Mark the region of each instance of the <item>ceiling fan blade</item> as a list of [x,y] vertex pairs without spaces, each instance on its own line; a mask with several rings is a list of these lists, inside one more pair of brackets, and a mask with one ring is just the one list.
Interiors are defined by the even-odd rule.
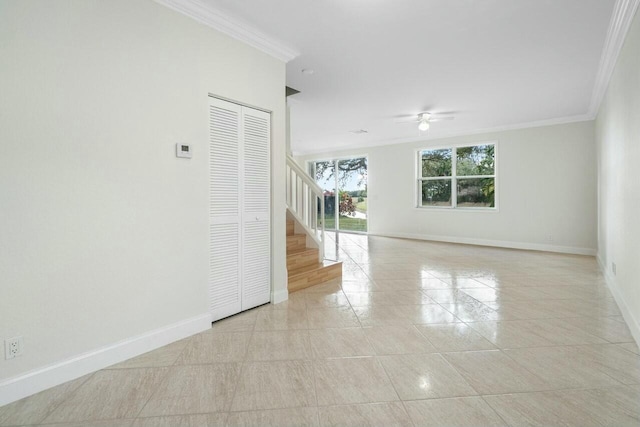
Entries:
[[449,120],[453,120],[456,118],[452,116],[437,117],[436,115],[436,117],[432,117],[428,120],[431,122],[442,121]]
[[397,124],[414,123],[416,123],[420,121],[416,118],[418,117],[411,117],[407,118],[402,118],[396,119],[393,121]]

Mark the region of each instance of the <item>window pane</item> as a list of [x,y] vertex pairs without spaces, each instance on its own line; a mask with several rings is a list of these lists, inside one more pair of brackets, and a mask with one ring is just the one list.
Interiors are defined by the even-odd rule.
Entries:
[[492,144],[467,147],[461,147],[457,148],[457,176],[482,175],[494,175],[495,153],[495,146]]
[[[335,230],[335,162],[331,161],[324,161],[320,162],[315,162],[315,177],[318,184],[322,189],[324,194],[325,214],[325,229],[330,230]],[[321,222],[320,213],[318,213],[319,219]]]
[[440,149],[438,150],[426,150],[421,152],[421,157],[422,177],[452,176],[452,149]]
[[451,206],[451,179],[444,179],[442,180],[432,180],[422,181],[421,192],[421,206]]
[[457,206],[462,207],[495,207],[495,182],[494,178],[480,178],[476,179],[457,179]]
[[342,231],[367,231],[367,158],[352,158],[338,161],[339,179],[338,178],[339,204],[339,222],[338,229]]

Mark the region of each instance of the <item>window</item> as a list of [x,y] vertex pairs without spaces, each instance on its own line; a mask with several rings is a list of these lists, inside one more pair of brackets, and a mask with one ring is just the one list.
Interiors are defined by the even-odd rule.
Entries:
[[367,210],[367,156],[324,161],[313,161],[309,163],[311,176],[315,177],[317,184],[324,190],[325,214],[324,222],[326,230],[332,230],[354,232],[367,232],[368,215]]
[[475,208],[495,208],[495,193],[496,183],[495,162],[495,144],[490,143],[476,145],[422,150],[418,152],[418,207]]

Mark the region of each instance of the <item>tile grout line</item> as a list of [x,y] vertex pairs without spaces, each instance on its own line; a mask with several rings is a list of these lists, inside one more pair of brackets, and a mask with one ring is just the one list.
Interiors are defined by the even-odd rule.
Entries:
[[158,392],[161,388],[168,380],[171,369],[177,366],[176,364],[179,357],[186,349],[186,345],[178,357],[173,363],[172,365],[166,367],[152,368],[153,369],[165,369],[166,371],[163,377],[162,377],[154,391],[149,395],[149,397],[141,407],[139,411],[134,415],[134,420],[140,417],[140,415],[144,410],[149,403]]
[[98,371],[88,374],[86,379],[79,384],[67,397],[63,399],[56,405],[46,413],[44,417],[40,420],[40,424],[44,423],[46,419],[50,416],[59,408],[65,403],[78,393],[78,390],[88,382]]
[[497,409],[492,406],[491,403],[486,400],[485,398],[486,397],[481,395],[480,398],[491,410],[495,415],[505,423],[505,426],[510,426],[511,424],[510,425],[504,417],[497,411]]
[[[194,336],[192,336],[185,339],[185,340],[190,342],[185,342],[184,346],[176,358],[171,365],[167,366],[167,372],[166,376],[168,377],[170,369],[179,365],[177,364],[181,357],[183,353],[185,353],[187,348],[190,344],[191,339]],[[159,387],[152,393],[147,401],[142,407],[140,411],[134,417],[134,419],[138,418],[140,414],[141,414],[148,403],[153,397],[157,391],[161,387]],[[159,385],[160,385],[165,381],[164,377]]]
[[[257,315],[251,330],[251,334],[248,341],[243,358],[240,363],[240,367],[236,381],[234,385],[234,389],[233,394],[229,402],[227,410],[228,415],[230,413],[234,403],[237,396],[238,389],[239,385],[248,363],[247,358],[248,358],[249,350],[253,341],[253,338],[256,332],[257,323],[258,319],[258,315]],[[227,421],[229,417],[227,414]]]

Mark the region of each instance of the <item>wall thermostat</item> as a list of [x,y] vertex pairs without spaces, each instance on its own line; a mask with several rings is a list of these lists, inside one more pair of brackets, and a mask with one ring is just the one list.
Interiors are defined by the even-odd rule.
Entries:
[[191,158],[192,156],[192,148],[190,144],[178,143],[176,145],[176,156],[180,158]]

